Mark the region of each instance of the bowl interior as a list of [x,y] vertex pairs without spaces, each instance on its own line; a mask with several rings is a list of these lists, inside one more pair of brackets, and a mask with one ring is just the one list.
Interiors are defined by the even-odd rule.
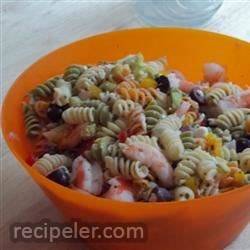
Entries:
[[[186,29],[158,28],[149,28],[147,29],[141,29],[127,30],[103,34],[75,42],[50,53],[33,64],[21,75],[17,79],[7,94],[3,104],[2,117],[2,121],[3,133],[10,149],[14,153],[16,157],[39,184],[52,192],[65,192],[65,199],[80,199],[84,197],[90,201],[101,202],[107,203],[104,199],[100,199],[95,197],[89,197],[66,189],[54,183],[39,175],[24,162],[30,152],[30,144],[25,135],[21,104],[26,93],[36,85],[57,74],[61,74],[66,67],[71,64],[90,64],[105,60],[114,60],[133,53],[142,52],[146,59],[154,59],[166,55],[170,66],[179,70],[189,79],[193,81],[198,81],[202,79],[202,67],[205,62],[216,62],[223,65],[227,68],[229,79],[234,82],[242,86],[250,84],[249,64],[250,66],[250,57],[245,55],[250,55],[250,44],[246,42],[222,35],[202,31]],[[109,204],[113,203],[109,200]]]

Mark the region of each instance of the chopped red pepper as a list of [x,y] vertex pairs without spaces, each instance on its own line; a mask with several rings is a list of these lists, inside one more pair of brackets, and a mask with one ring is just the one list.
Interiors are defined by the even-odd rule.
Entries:
[[121,143],[125,142],[128,136],[127,131],[121,131],[118,135],[118,139],[120,143],[121,141]]
[[34,154],[30,154],[30,156],[29,154],[25,161],[27,164],[31,166],[36,162],[37,158]]

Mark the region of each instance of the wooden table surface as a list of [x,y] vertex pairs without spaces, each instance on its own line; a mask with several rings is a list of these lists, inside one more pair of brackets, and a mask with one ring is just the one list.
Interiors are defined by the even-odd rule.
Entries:
[[[2,89],[1,93],[4,95],[15,79],[24,69],[40,57],[52,50],[78,39],[98,33],[130,27],[145,26],[138,18],[134,9],[132,1],[37,1],[20,1],[2,1],[2,37],[1,41],[2,71],[1,79]],[[4,143],[1,148],[2,170],[0,192],[1,190],[1,232],[2,236],[0,238],[2,249],[59,249],[61,250],[72,249],[76,250],[84,248],[81,244],[68,244],[64,243],[56,244],[29,244],[23,243],[15,244],[10,241],[8,233],[9,227],[12,223],[26,221],[33,222],[37,222],[44,218],[50,219],[54,221],[61,221],[62,219],[54,207],[37,186],[18,164]],[[250,41],[250,1],[225,1],[222,7],[208,23],[202,26],[202,28],[231,35],[245,40]],[[226,248],[228,250],[250,250],[250,226],[248,226],[238,238],[231,245]]]

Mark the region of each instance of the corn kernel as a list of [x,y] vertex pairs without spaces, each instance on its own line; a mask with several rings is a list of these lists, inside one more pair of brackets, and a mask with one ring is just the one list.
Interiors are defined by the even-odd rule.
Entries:
[[140,87],[143,88],[155,88],[157,87],[157,83],[154,79],[150,78],[145,78],[145,80],[144,78],[140,84]]

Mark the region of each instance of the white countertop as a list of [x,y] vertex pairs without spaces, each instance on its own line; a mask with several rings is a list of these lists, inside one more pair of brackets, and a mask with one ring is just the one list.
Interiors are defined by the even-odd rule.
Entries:
[[[98,33],[130,27],[138,27],[144,25],[138,19],[134,11],[131,1],[37,1],[20,1],[3,1],[2,4],[2,38],[1,42],[2,50],[2,73],[3,93],[4,95],[17,76],[26,68],[36,60],[43,55],[54,49],[78,39]],[[26,173],[22,168],[20,168],[17,162],[4,144],[2,148],[2,186],[1,193],[3,200],[1,206],[3,218],[3,223],[0,228],[2,236],[0,240],[3,245],[3,249],[17,249],[21,250],[40,249],[46,249],[75,250],[82,249],[82,245],[76,243],[72,244],[61,243],[57,244],[38,243],[30,244],[21,243],[16,245],[10,241],[8,235],[9,226],[15,222],[39,222],[42,218],[46,218],[56,221],[62,220],[51,203]],[[208,23],[202,27],[208,30],[219,32],[231,35],[245,40],[250,41],[250,1],[225,1],[222,7]],[[250,250],[250,224],[241,234],[226,250]]]

